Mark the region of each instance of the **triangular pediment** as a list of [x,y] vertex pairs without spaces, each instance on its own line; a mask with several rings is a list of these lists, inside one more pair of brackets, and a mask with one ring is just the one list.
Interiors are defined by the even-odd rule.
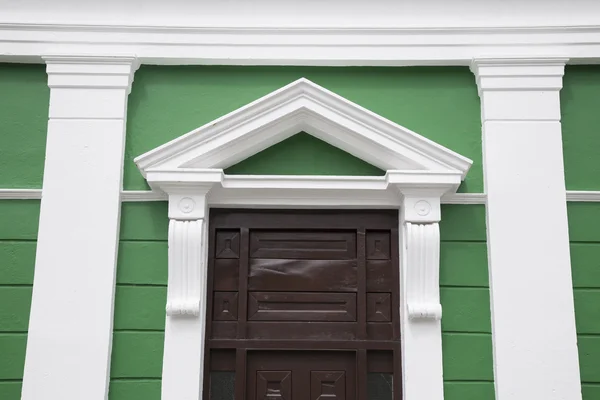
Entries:
[[233,175],[311,175],[334,176],[383,176],[386,172],[346,152],[304,132],[300,132],[224,170],[224,174]]
[[258,153],[299,133],[304,132],[383,171],[393,170],[444,173],[457,173],[463,178],[472,164],[470,160],[406,128],[384,118],[304,78],[292,83],[245,106],[167,143],[136,158],[136,163],[144,175],[152,171],[169,171],[203,169],[226,169]]

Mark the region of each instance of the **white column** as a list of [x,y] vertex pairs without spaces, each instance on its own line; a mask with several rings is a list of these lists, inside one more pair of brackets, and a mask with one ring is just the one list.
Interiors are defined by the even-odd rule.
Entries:
[[162,189],[167,190],[169,194],[169,216],[170,220],[168,241],[169,251],[167,306],[161,396],[161,400],[201,400],[203,378],[207,288],[208,212],[206,197],[212,186],[211,183],[193,188],[178,189],[176,185],[163,185]]
[[107,396],[112,336],[115,277],[119,233],[120,201],[125,135],[127,99],[137,64],[135,58],[85,57],[46,57],[50,96],[48,133],[34,282],[22,395],[23,400],[57,399],[66,400],[104,400]]
[[576,400],[581,398],[570,261],[560,116],[560,92],[566,59],[482,59],[473,61],[472,70],[476,75],[482,107],[484,175],[487,195],[487,223],[496,395],[496,400]]
[[427,189],[422,190],[400,189],[403,195],[400,226],[401,234],[401,311],[403,378],[403,400],[444,400],[441,328],[441,320],[442,312],[439,291],[439,257],[440,247],[439,224],[441,215],[440,200],[443,190],[435,190],[429,193]]

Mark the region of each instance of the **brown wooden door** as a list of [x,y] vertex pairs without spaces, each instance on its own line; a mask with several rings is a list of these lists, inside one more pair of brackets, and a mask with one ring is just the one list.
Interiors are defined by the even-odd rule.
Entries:
[[349,352],[280,351],[248,352],[247,382],[247,400],[356,400],[356,394],[356,364],[354,354]]
[[207,319],[205,400],[304,400],[313,399],[386,400],[400,400],[400,364],[398,215],[396,210],[343,211],[258,210],[211,210],[209,222],[208,308]]

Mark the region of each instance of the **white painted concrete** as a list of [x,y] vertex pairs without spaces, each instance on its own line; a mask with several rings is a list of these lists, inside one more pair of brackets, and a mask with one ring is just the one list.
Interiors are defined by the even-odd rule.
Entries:
[[547,59],[507,60],[475,60],[473,69],[477,77],[482,103],[484,175],[487,198],[487,222],[496,394],[496,400],[581,400],[580,381],[573,300],[561,134],[559,94],[561,87],[565,60]]
[[23,400],[57,399],[66,400],[105,400],[107,395],[111,351],[115,278],[119,230],[120,206],[127,98],[136,61],[131,58],[58,58],[47,59],[51,94],[47,144],[34,282],[22,395]]

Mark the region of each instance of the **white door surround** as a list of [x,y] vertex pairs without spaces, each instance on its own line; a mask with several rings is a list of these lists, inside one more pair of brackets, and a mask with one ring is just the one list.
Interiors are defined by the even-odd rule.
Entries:
[[[455,192],[471,166],[471,161],[407,129],[369,111],[305,79],[301,79],[139,157],[135,161],[152,188],[167,195],[169,204],[169,271],[162,387],[162,400],[199,400],[202,392],[203,361],[206,309],[207,210],[210,206],[229,207],[396,208],[400,210],[401,261],[401,315],[404,400],[443,400],[443,386],[439,283],[439,222],[441,217],[440,202],[442,195]],[[386,171],[384,177],[328,176],[228,176],[222,170],[301,131],[304,131]]]

